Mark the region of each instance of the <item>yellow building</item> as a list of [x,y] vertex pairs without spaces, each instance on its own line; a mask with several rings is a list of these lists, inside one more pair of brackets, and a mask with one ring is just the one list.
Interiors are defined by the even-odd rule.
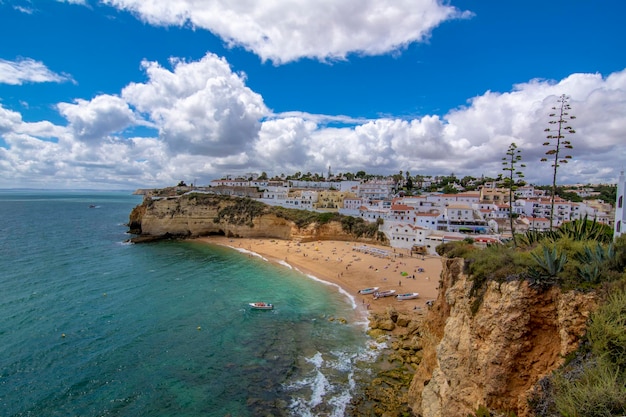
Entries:
[[320,210],[331,211],[336,211],[341,208],[343,208],[343,202],[344,198],[357,198],[356,194],[352,192],[332,190],[318,192],[318,200],[315,208]]
[[509,202],[509,190],[506,188],[500,188],[482,187],[480,190],[480,201],[484,203],[490,203],[501,204]]

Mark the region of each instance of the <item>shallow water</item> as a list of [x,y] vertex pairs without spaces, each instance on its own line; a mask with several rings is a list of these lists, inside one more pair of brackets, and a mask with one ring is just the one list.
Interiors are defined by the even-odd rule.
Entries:
[[[0,289],[0,373],[0,408],[5,416],[225,416],[252,416],[262,414],[328,416],[342,416],[363,372],[363,365],[373,358],[362,326],[350,300],[335,288],[315,281],[285,267],[274,266],[260,258],[230,249],[192,242],[162,242],[138,245],[127,244],[126,224],[131,209],[141,202],[141,197],[122,192],[64,192],[0,191]],[[246,304],[253,301],[273,302],[273,311],[252,311]],[[333,317],[345,317],[350,324],[342,324]]]

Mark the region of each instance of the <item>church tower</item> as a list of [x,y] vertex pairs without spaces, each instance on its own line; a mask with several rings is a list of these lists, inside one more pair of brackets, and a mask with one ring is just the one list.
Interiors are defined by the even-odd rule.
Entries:
[[617,190],[615,211],[614,228],[614,239],[617,239],[622,233],[626,233],[626,222],[625,199],[626,179],[623,171],[621,170],[617,185]]

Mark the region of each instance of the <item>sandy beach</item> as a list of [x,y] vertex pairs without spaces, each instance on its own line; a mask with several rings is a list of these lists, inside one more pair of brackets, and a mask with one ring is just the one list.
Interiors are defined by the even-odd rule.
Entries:
[[[382,313],[392,306],[399,311],[425,311],[427,301],[436,299],[442,259],[432,256],[411,255],[407,250],[354,242],[334,241],[322,241],[302,243],[292,241],[273,239],[228,238],[211,236],[197,239],[198,241],[245,250],[261,255],[269,261],[279,264],[287,264],[304,273],[337,285],[354,297],[358,308],[366,312]],[[379,291],[395,290],[397,294],[418,292],[420,297],[410,300],[397,300],[395,296],[375,299],[373,295],[360,295],[359,290],[371,287],[379,287]]]

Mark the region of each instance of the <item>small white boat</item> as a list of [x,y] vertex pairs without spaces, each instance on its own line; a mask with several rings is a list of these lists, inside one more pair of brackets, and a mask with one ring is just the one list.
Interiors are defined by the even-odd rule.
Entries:
[[387,290],[383,291],[378,291],[374,293],[374,298],[380,298],[392,296],[396,293],[396,290]]
[[249,305],[252,309],[265,310],[269,310],[273,309],[273,304],[269,303],[261,302],[256,302],[252,303],[249,303]]
[[399,300],[405,300],[414,299],[419,297],[419,293],[415,292],[411,293],[405,293],[396,295],[396,298]]
[[372,287],[368,288],[362,289],[357,292],[360,294],[372,294],[378,291],[379,289],[379,287]]

